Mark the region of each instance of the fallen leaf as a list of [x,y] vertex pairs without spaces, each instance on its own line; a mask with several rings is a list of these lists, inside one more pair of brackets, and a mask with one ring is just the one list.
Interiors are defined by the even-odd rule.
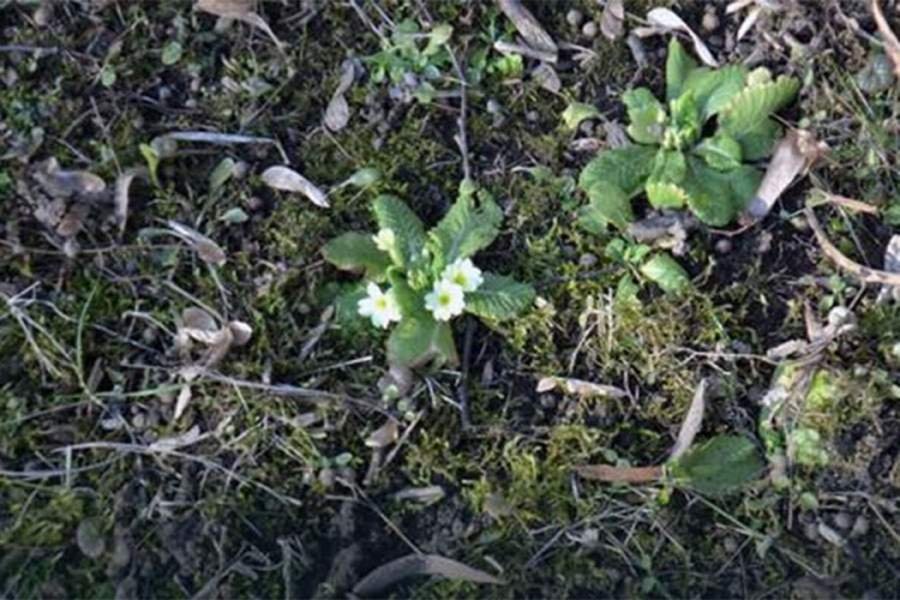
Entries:
[[677,459],[687,451],[691,446],[702,425],[705,408],[705,403],[707,387],[707,382],[704,378],[698,385],[689,408],[682,423],[677,439],[670,453],[670,459]]
[[186,410],[192,398],[192,390],[190,384],[186,383],[180,389],[176,402],[173,414],[173,421],[177,422]]
[[655,8],[647,13],[646,18],[651,26],[651,30],[642,30],[643,33],[650,34],[654,33],[679,31],[688,35],[692,40],[696,54],[705,65],[715,68],[719,66],[712,54],[701,39],[687,24],[683,19],[670,9],[664,8]]
[[578,102],[571,102],[563,112],[561,117],[566,128],[574,131],[582,121],[596,117],[600,114],[596,107],[590,104]]
[[644,467],[617,467],[609,465],[586,465],[576,467],[576,471],[582,478],[607,482],[636,483],[647,483],[657,481],[663,476],[663,472],[662,468],[658,466]]
[[64,238],[69,238],[74,236],[84,227],[84,222],[90,211],[90,206],[82,202],[75,202],[69,209],[56,226],[56,230],[57,234]]
[[233,335],[233,346],[242,346],[249,342],[252,336],[253,331],[251,326],[244,322],[235,320],[228,323],[228,327]]
[[536,392],[541,393],[557,389],[565,393],[575,395],[581,398],[601,397],[616,398],[623,398],[627,397],[627,393],[623,390],[617,387],[593,383],[577,379],[564,378],[558,377],[544,377],[537,383]]
[[437,576],[453,580],[459,580],[485,584],[504,585],[503,581],[485,572],[456,561],[436,555],[426,554],[411,554],[390,562],[375,569],[368,574],[354,586],[353,593],[362,596],[381,596],[382,592],[402,580],[416,575],[428,575]]
[[234,334],[230,327],[223,327],[214,335],[209,344],[209,347],[201,362],[206,368],[210,368],[216,365],[224,358],[232,346],[234,341]]
[[35,178],[47,194],[56,198],[68,198],[73,196],[88,197],[97,195],[105,191],[107,185],[102,178],[90,172],[78,170],[65,170],[60,168],[58,161],[53,157],[42,163],[34,173]]
[[608,0],[601,16],[600,27],[602,34],[609,40],[614,41],[620,38],[624,35],[624,25],[625,13],[623,0]]
[[365,446],[376,449],[382,449],[392,444],[397,440],[399,433],[397,422],[393,419],[389,419],[386,423],[377,429],[368,436],[365,441]]
[[315,205],[325,208],[329,208],[329,203],[325,194],[319,188],[295,171],[287,167],[281,166],[274,166],[267,169],[262,174],[262,179],[265,184],[275,189],[292,192],[298,192],[307,196]]
[[742,220],[746,224],[756,222],[764,218],[771,210],[778,199],[789,186],[823,156],[827,149],[825,144],[817,141],[811,132],[803,130],[791,129],[777,145],[756,194],[746,207]]
[[527,44],[539,50],[555,54],[559,51],[555,42],[529,10],[523,6],[520,0],[496,0],[497,4],[506,17],[512,22]]
[[[885,251],[884,260],[884,270],[893,273],[900,273],[900,235],[893,235],[890,240]],[[900,288],[888,286],[883,286],[875,303],[883,303],[888,297],[892,298],[896,301],[900,301]]]
[[337,87],[326,109],[324,120],[325,125],[332,131],[337,132],[344,128],[349,123],[350,109],[345,94],[349,89],[353,82],[355,77],[355,66],[353,60],[347,59],[341,64],[341,77]]
[[216,266],[220,266],[224,265],[227,259],[225,252],[214,241],[191,228],[185,225],[170,220],[167,223],[170,229],[179,237],[189,244],[202,260],[207,263]]
[[266,33],[281,51],[284,45],[275,35],[266,21],[253,10],[256,4],[256,0],[196,0],[195,9],[223,18],[239,20],[259,29]]
[[406,488],[394,494],[393,497],[396,500],[412,500],[420,502],[424,504],[432,504],[442,499],[446,494],[443,488],[438,485],[413,488]]
[[881,35],[885,48],[885,52],[893,65],[895,76],[900,77],[900,41],[890,27],[883,13],[878,0],[871,0],[871,8],[878,30]]
[[[182,322],[184,330],[195,330],[205,332],[216,332],[219,328],[217,322],[208,312],[200,308],[194,307],[188,307],[182,311]],[[207,343],[203,340],[197,340]]]
[[129,211],[130,199],[130,186],[134,179],[140,177],[145,178],[149,178],[149,172],[147,168],[140,167],[125,170],[118,178],[115,183],[114,206],[114,214],[118,229],[119,237],[123,234],[125,229]]
[[155,452],[170,452],[193,444],[201,439],[200,428],[197,424],[187,431],[178,435],[159,439],[148,446],[148,450]]
[[550,64],[542,62],[531,72],[532,78],[540,87],[553,93],[558,93],[561,88],[561,81],[554,67]]

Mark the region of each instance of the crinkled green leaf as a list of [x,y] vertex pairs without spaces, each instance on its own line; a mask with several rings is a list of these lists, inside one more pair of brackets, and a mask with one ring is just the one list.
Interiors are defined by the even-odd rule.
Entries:
[[684,86],[690,74],[697,68],[698,64],[685,50],[676,37],[673,37],[669,43],[666,67],[666,95],[668,102],[681,95]]
[[342,324],[349,324],[362,320],[358,312],[358,302],[367,296],[366,282],[362,280],[351,284],[342,286],[339,293],[334,297],[335,315],[335,321]]
[[763,121],[758,127],[735,138],[741,144],[743,159],[746,161],[755,161],[768,157],[772,152],[776,142],[781,137],[782,131],[781,126],[772,119],[768,118]]
[[623,231],[634,218],[630,201],[621,189],[611,184],[604,182],[598,182],[586,192],[591,202],[579,210],[578,219],[579,226],[592,233],[599,234],[604,232],[609,224],[613,225]]
[[733,138],[725,134],[719,134],[713,137],[704,139],[694,150],[694,153],[702,158],[711,167],[720,171],[726,171],[734,169],[741,166],[743,156],[740,144]]
[[754,444],[745,437],[733,435],[720,435],[689,451],[678,459],[667,464],[668,470],[677,485],[695,490],[703,494],[719,496],[735,492],[748,483],[759,477],[765,467]]
[[704,67],[692,71],[685,82],[682,91],[684,93],[692,93],[699,108],[701,117],[704,122],[712,116],[718,114],[729,102],[733,98],[743,90],[746,84],[747,76],[747,68],[737,65],[733,65],[714,70]]
[[577,102],[571,102],[561,115],[563,122],[568,129],[573,130],[577,128],[581,121],[599,116],[599,110],[593,105]]
[[587,192],[598,183],[604,183],[612,185],[622,190],[627,197],[631,198],[641,191],[645,181],[650,174],[657,148],[653,146],[644,146],[636,144],[601,152],[592,161],[588,163],[582,171],[579,178],[579,187]]
[[742,136],[758,129],[771,115],[791,102],[794,98],[800,86],[798,79],[786,76],[780,76],[776,80],[746,87],[739,94],[735,95],[719,113],[719,124],[723,131],[730,134],[740,141]]
[[448,364],[452,365],[458,363],[458,358],[450,325],[446,322],[437,322],[429,314],[416,317],[405,318],[394,328],[387,342],[387,351],[389,363],[413,367],[421,366],[431,362],[436,368]]
[[623,95],[622,99],[627,108],[630,123],[627,130],[628,134],[635,142],[643,144],[658,144],[662,139],[667,119],[664,106],[655,98],[649,89],[641,87],[630,90]]
[[466,311],[482,318],[499,321],[512,318],[530,306],[535,296],[535,292],[531,285],[518,282],[510,277],[486,273],[483,282],[476,290],[465,295]]
[[640,269],[641,274],[649,280],[655,283],[667,293],[676,293],[685,289],[691,285],[688,275],[684,268],[668,254],[657,254],[642,266]]
[[670,128],[677,136],[676,148],[687,148],[699,138],[702,132],[702,122],[700,116],[699,106],[692,92],[687,91],[670,103]]
[[396,197],[388,195],[381,195],[373,202],[373,210],[380,229],[389,229],[393,231],[396,240],[391,255],[395,263],[402,267],[407,267],[422,262],[423,258],[422,252],[425,248],[426,238],[424,227],[421,221],[405,203]]
[[340,269],[355,272],[365,272],[366,278],[377,281],[382,281],[391,262],[389,255],[378,249],[371,236],[358,233],[350,232],[333,239],[326,244],[322,250],[323,257],[330,263]]
[[410,318],[422,316],[428,316],[424,303],[424,294],[415,290],[410,286],[403,273],[396,269],[392,269],[388,271],[388,281],[390,282],[392,290],[399,306],[401,314],[404,318]]
[[688,195],[688,204],[693,213],[705,224],[715,227],[722,227],[733,221],[756,192],[762,176],[760,172],[752,166],[744,165],[731,171],[721,172],[711,168],[698,159],[690,159],[690,173],[682,184]]
[[435,266],[438,271],[458,259],[470,257],[480,250],[490,245],[497,237],[502,219],[502,211],[489,194],[482,190],[475,192],[461,186],[460,193],[455,203],[437,225],[429,233],[429,246],[434,256]]
[[663,182],[648,182],[646,186],[646,192],[650,203],[654,208],[661,209],[673,209],[682,208],[688,201],[688,196],[686,192],[679,184]]

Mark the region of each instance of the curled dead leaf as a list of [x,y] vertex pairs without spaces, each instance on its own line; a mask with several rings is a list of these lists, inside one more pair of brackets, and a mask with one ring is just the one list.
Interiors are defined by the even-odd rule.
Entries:
[[576,379],[557,377],[543,377],[537,384],[536,391],[541,393],[557,389],[567,394],[575,395],[581,398],[601,397],[616,398],[623,398],[627,397],[627,393],[623,390],[613,386],[598,384]]
[[226,262],[227,258],[223,249],[219,246],[214,241],[193,229],[180,223],[171,220],[166,223],[173,233],[183,240],[188,243],[203,261],[214,266],[223,266]]
[[397,440],[399,433],[399,429],[396,420],[390,418],[386,423],[370,434],[365,441],[365,446],[375,449],[382,449],[392,444]]
[[274,189],[285,191],[302,193],[311,201],[316,205],[323,208],[328,208],[329,204],[326,194],[311,182],[294,170],[283,166],[271,166],[262,173],[261,178],[265,184]]
[[256,0],[196,0],[195,9],[223,18],[239,20],[259,29],[265,33],[275,44],[280,51],[285,46],[276,36],[268,24],[255,10]]
[[233,336],[233,342],[234,346],[242,346],[248,343],[252,336],[253,331],[251,326],[244,322],[235,320],[228,323],[228,328],[230,329]]
[[324,120],[325,125],[332,131],[338,132],[345,127],[349,123],[350,108],[345,96],[353,82],[355,77],[355,66],[354,61],[347,59],[341,64],[341,76],[337,87],[326,109]]
[[58,161],[54,158],[50,158],[39,165],[33,175],[46,193],[55,198],[68,198],[74,196],[85,198],[98,195],[106,190],[106,182],[98,176],[87,171],[77,170],[65,170],[60,168]]
[[170,452],[193,444],[201,439],[200,428],[198,425],[194,425],[190,430],[178,435],[159,439],[148,446],[148,450],[156,452]]
[[520,0],[496,0],[497,4],[506,17],[511,21],[528,45],[536,49],[553,54],[555,58],[558,48],[552,37],[546,31],[539,22]]
[[114,214],[118,229],[119,236],[121,236],[124,232],[128,216],[130,200],[130,186],[135,178],[149,178],[149,171],[143,167],[126,169],[117,179],[115,183],[114,206]]
[[354,586],[353,593],[360,596],[372,596],[383,595],[383,592],[395,584],[409,577],[420,575],[429,575],[484,584],[503,585],[503,581],[485,572],[456,561],[436,555],[424,554],[411,554],[390,562],[375,569],[368,574]]
[[634,31],[639,35],[644,36],[660,33],[679,32],[687,34],[692,41],[696,53],[703,63],[714,68],[719,66],[709,49],[702,40],[687,24],[683,19],[670,9],[664,8],[654,8],[647,13],[646,18],[651,27]]
[[600,29],[603,35],[612,42],[624,36],[624,25],[625,13],[623,0],[608,0],[601,16]]
[[744,224],[752,223],[763,219],[771,210],[778,199],[790,185],[824,155],[828,148],[823,142],[817,141],[813,134],[807,131],[791,129],[778,143],[756,194],[746,208],[742,220]]
[[703,379],[698,385],[688,410],[683,421],[676,441],[670,453],[670,459],[677,459],[689,449],[693,442],[702,425],[706,402],[707,380]]

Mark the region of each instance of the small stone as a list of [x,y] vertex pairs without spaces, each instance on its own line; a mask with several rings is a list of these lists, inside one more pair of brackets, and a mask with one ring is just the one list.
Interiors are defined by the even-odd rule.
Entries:
[[732,554],[736,552],[738,548],[738,545],[734,538],[730,537],[726,537],[723,541],[723,546],[727,554]]
[[867,534],[869,530],[870,526],[868,519],[862,516],[858,516],[855,521],[852,528],[850,533],[850,537],[854,538],[863,536]]
[[329,489],[333,487],[336,479],[336,475],[334,470],[330,468],[323,468],[319,473],[318,478],[319,482],[327,489]]
[[597,24],[593,21],[589,21],[583,25],[581,32],[583,36],[588,39],[592,39],[596,38],[599,29]]
[[535,123],[539,121],[540,117],[539,112],[532,110],[527,112],[525,116],[526,120],[531,123]]
[[719,28],[720,23],[719,19],[714,10],[707,10],[703,17],[702,22],[702,26],[705,31],[711,32]]
[[584,253],[579,259],[579,266],[586,268],[590,268],[594,266],[598,263],[598,258],[596,255],[589,253]]
[[576,9],[573,9],[568,11],[566,15],[566,20],[569,25],[574,28],[578,28],[582,24],[584,17],[582,12]]
[[836,527],[845,530],[850,528],[852,524],[852,517],[848,514],[844,512],[840,512],[835,515],[834,519],[834,523]]
[[502,107],[499,102],[492,98],[487,101],[486,107],[486,111],[490,114],[494,115],[502,113]]
[[726,238],[722,238],[716,242],[715,247],[715,251],[719,254],[727,254],[731,252],[733,248],[733,245],[730,239]]
[[263,208],[264,202],[260,198],[255,196],[251,196],[246,202],[247,208],[251,211],[255,212]]

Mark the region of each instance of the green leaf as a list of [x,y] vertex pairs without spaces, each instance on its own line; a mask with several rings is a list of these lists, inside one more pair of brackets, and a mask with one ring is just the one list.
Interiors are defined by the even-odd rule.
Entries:
[[387,355],[390,363],[412,367],[417,367],[432,362],[436,369],[448,363],[452,365],[458,363],[458,358],[450,325],[446,322],[435,321],[430,315],[425,314],[417,317],[405,318],[393,329],[387,343]]
[[721,133],[711,138],[706,138],[694,149],[694,153],[704,159],[707,165],[719,171],[728,171],[737,168],[741,166],[743,157],[741,145],[733,138],[725,134]]
[[666,93],[667,101],[671,101],[681,95],[683,87],[691,72],[697,68],[697,63],[685,50],[676,37],[673,37],[669,43],[666,67]]
[[614,185],[601,181],[594,184],[587,192],[590,202],[579,210],[578,217],[578,224],[587,231],[597,234],[603,233],[609,223],[621,230],[625,230],[629,224],[634,218],[630,202],[622,190]]
[[667,293],[676,293],[685,289],[690,286],[690,280],[687,273],[680,264],[667,254],[657,254],[640,268],[641,274],[649,280],[655,283]]
[[667,118],[664,107],[647,88],[642,87],[633,89],[623,94],[622,98],[627,108],[630,124],[627,130],[628,134],[635,142],[643,144],[657,144],[661,142],[665,128]]
[[745,87],[747,78],[747,70],[744,66],[735,65],[713,70],[704,67],[694,70],[688,77],[684,84],[682,92],[693,94],[700,111],[701,118],[704,122],[712,116],[717,114]]
[[388,271],[387,277],[393,291],[403,317],[408,318],[429,317],[424,305],[424,294],[418,292],[411,287],[401,271],[395,268]]
[[170,66],[176,64],[181,59],[183,52],[182,45],[177,41],[170,41],[163,49],[161,55],[161,60],[163,65]]
[[677,137],[676,148],[686,148],[697,140],[701,136],[702,122],[700,115],[699,105],[692,92],[688,91],[676,99],[670,102],[671,128]]
[[396,242],[391,252],[391,258],[399,266],[409,268],[413,265],[420,263],[424,260],[423,253],[426,241],[424,227],[421,221],[404,202],[394,196],[382,195],[375,199],[373,206],[373,211],[380,229],[389,229],[393,231]]
[[688,204],[694,214],[705,224],[715,227],[721,227],[730,223],[743,209],[756,192],[761,179],[761,173],[752,166],[745,165],[731,171],[723,172],[714,170],[698,159],[690,159],[690,175],[683,181],[683,186],[688,195]]
[[499,321],[512,318],[530,306],[534,299],[535,292],[532,286],[518,282],[509,277],[485,273],[483,282],[476,291],[465,294],[466,311],[482,318]]
[[673,209],[682,208],[688,201],[688,194],[679,184],[663,182],[648,182],[646,186],[646,191],[648,200],[653,207],[659,209]]
[[682,152],[674,150],[660,150],[654,158],[652,169],[647,182],[680,183],[684,178],[687,172],[687,164],[685,156]]
[[595,106],[588,104],[578,102],[574,102],[569,104],[562,114],[561,117],[566,127],[571,130],[576,130],[581,121],[599,116],[599,112]]
[[797,79],[781,75],[777,80],[746,87],[739,94],[735,95],[721,111],[719,115],[719,123],[722,130],[731,135],[740,141],[741,136],[757,130],[764,124],[768,117],[791,102],[798,90],[800,85]]
[[640,192],[652,169],[653,161],[658,149],[653,146],[631,145],[599,153],[592,161],[587,164],[580,174],[579,185],[586,193],[598,183],[609,184],[619,188],[630,198]]
[[759,477],[764,468],[755,446],[750,440],[742,436],[730,435],[720,435],[689,451],[680,458],[667,464],[668,470],[677,485],[695,490],[703,494],[719,496],[735,492],[743,486]]
[[423,52],[424,56],[430,56],[437,53],[451,38],[453,31],[453,27],[446,23],[442,23],[433,27],[429,35],[429,40],[427,45]]
[[349,232],[331,240],[322,249],[323,258],[340,269],[355,272],[365,272],[366,278],[382,282],[391,263],[389,255],[378,248],[370,236],[354,232]]
[[434,256],[435,270],[439,272],[446,266],[458,259],[470,257],[480,250],[490,245],[498,235],[502,217],[502,211],[487,192],[481,191],[475,193],[468,191],[461,185],[461,190],[457,200],[440,222],[429,233],[429,246]]
[[160,161],[160,157],[156,150],[151,145],[143,143],[139,145],[139,150],[144,159],[147,164],[151,181],[155,187],[159,187],[158,173],[158,169]]
[[782,129],[780,125],[770,118],[764,120],[758,127],[735,138],[741,144],[743,159],[746,161],[754,161],[762,159],[769,156],[772,152],[776,141],[781,137]]

